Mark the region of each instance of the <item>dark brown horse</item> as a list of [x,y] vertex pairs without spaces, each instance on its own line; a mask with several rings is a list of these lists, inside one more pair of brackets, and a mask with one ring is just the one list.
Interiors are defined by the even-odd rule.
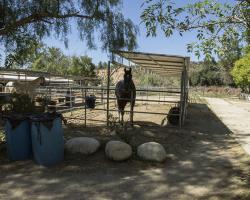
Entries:
[[119,81],[116,85],[115,92],[115,93],[117,100],[119,116],[119,121],[120,119],[120,114],[122,118],[121,121],[122,125],[123,124],[124,110],[125,107],[128,102],[130,102],[130,107],[131,105],[130,112],[130,121],[133,125],[133,111],[135,103],[136,95],[136,89],[132,79],[132,75],[131,68],[128,70],[127,71],[125,67],[124,69],[124,79]]

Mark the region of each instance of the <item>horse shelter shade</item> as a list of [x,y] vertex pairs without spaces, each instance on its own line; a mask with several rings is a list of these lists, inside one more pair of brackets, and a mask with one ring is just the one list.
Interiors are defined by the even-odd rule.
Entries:
[[[181,82],[180,85],[180,99],[178,103],[180,110],[180,126],[183,125],[187,114],[188,94],[189,83],[188,80],[188,75],[190,59],[189,57],[170,55],[151,53],[138,52],[122,51],[115,51],[114,54],[119,56],[135,64],[136,66],[163,77],[171,76],[180,77]],[[120,64],[124,66],[126,65]]]
[[136,65],[140,67],[148,70],[162,76],[171,75],[180,75],[184,70],[188,71],[188,67],[189,57],[185,57],[172,55],[158,54],[151,53],[135,52],[121,51],[117,51],[114,53],[130,61]]

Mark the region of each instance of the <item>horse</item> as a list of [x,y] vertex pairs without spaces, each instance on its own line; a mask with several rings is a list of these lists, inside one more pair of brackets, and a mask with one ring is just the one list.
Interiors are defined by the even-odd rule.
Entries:
[[21,93],[28,94],[29,97],[33,100],[36,95],[35,92],[36,88],[38,88],[40,86],[44,86],[46,81],[44,77],[39,77],[32,81],[21,83],[23,82],[17,81],[12,81],[7,83],[5,87],[5,92],[8,93]]
[[[127,71],[125,67],[124,69],[124,79],[119,81],[116,85],[115,90],[115,95],[117,99],[118,110],[119,116],[119,120],[123,125],[124,109],[125,107],[128,102],[130,102],[131,109],[130,110],[130,121],[132,125],[133,123],[133,111],[135,103],[136,95],[136,88],[132,79],[132,75],[131,68],[128,70]],[[120,121],[120,114],[122,119]]]

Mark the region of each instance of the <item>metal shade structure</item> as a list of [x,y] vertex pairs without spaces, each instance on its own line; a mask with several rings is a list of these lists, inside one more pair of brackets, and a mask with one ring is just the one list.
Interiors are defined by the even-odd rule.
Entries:
[[[115,51],[113,53],[133,63],[137,66],[148,71],[156,74],[163,77],[171,76],[180,77],[181,82],[180,87],[180,99],[177,103],[180,110],[179,115],[179,125],[180,127],[184,124],[187,113],[188,95],[188,89],[189,85],[188,80],[188,75],[190,59],[189,57],[178,56],[174,55],[170,55],[150,53],[139,52],[121,51]],[[121,64],[122,67],[126,65]]]
[[170,75],[180,75],[183,71],[185,67],[189,67],[187,66],[186,65],[186,61],[190,59],[186,57],[171,55],[160,54],[148,53],[138,52],[118,51],[114,52],[114,53],[130,61],[136,65],[140,67],[160,75],[164,75],[165,76],[169,74]]

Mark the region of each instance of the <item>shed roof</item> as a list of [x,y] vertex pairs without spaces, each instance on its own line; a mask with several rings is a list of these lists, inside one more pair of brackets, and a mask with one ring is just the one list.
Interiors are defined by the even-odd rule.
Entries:
[[151,53],[136,52],[122,51],[117,51],[114,53],[128,60],[141,67],[160,75],[179,75],[184,69],[185,64],[185,60],[187,57],[172,55],[159,54]]

